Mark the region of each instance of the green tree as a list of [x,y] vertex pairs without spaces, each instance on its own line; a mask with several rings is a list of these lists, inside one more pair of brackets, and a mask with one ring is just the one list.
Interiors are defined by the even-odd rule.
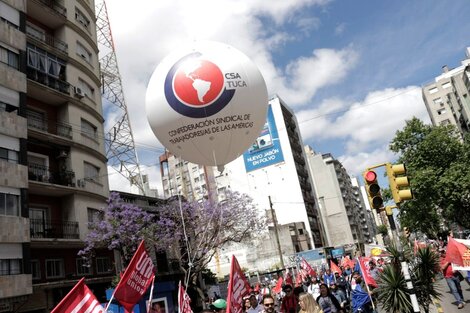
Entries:
[[425,124],[416,117],[407,122],[404,128],[396,132],[395,138],[390,142],[390,149],[399,155],[399,162],[406,165],[414,195],[414,200],[405,202],[401,207],[400,218],[402,226],[406,226],[414,231],[418,230],[434,238],[439,231],[443,218],[451,222],[456,222],[465,227],[470,227],[470,136],[462,141],[458,135],[454,126],[450,125],[444,126],[434,126]]

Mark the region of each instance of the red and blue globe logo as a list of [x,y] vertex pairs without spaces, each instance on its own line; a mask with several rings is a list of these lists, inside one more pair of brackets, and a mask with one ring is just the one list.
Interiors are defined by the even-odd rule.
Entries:
[[224,74],[217,65],[212,62],[201,57],[201,53],[196,52],[188,55],[177,61],[170,69],[166,77],[164,87],[165,97],[172,108],[177,112],[185,116],[195,118],[203,118],[211,116],[217,113],[221,110],[230,102],[236,90],[225,88]]

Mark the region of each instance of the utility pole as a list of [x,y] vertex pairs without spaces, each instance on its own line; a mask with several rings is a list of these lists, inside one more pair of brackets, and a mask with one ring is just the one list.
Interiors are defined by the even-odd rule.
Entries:
[[274,230],[276,239],[277,247],[280,260],[280,264],[282,269],[284,269],[284,264],[282,252],[279,238],[278,227],[276,214],[273,208],[273,205],[271,200],[271,196],[268,196],[270,208],[271,213],[274,226]]

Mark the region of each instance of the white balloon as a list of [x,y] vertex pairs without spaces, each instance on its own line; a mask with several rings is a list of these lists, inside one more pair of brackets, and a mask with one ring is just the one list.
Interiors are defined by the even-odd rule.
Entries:
[[226,44],[205,41],[193,43],[190,47],[180,49],[167,56],[157,67],[151,77],[146,94],[146,107],[149,124],[159,141],[173,154],[189,162],[204,165],[224,165],[235,159],[251,146],[260,133],[266,120],[268,100],[266,84],[258,68],[248,57],[238,50]]

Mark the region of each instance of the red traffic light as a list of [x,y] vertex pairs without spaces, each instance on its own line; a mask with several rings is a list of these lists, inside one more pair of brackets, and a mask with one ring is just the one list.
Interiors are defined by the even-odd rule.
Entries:
[[367,183],[373,183],[377,178],[377,174],[373,171],[367,171],[364,175],[364,179],[365,179]]

